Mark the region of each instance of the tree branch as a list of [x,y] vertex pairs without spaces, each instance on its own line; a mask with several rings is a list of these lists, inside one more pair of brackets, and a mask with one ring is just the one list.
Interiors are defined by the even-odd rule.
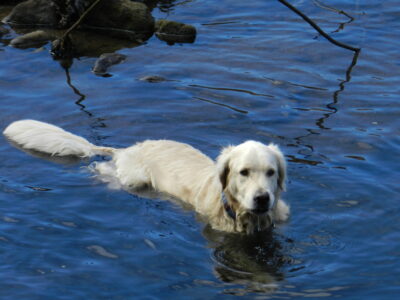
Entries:
[[318,0],[313,0],[314,3],[318,6],[325,9],[330,10],[339,14],[343,14],[344,15],[350,19],[350,21],[354,21],[354,18],[350,15],[344,11],[343,10],[339,10],[333,7],[327,5]]
[[301,17],[308,23],[318,32],[325,38],[330,42],[337,46],[356,52],[358,52],[362,49],[353,47],[338,41],[334,39],[325,32],[314,22],[308,17],[303,13],[295,7],[291,5],[291,4],[284,0],[277,0]]
[[348,20],[350,21],[344,22],[339,24],[339,27],[335,30],[330,33],[335,33],[341,31],[339,30],[343,30],[345,25],[350,23],[354,21],[356,19],[344,11],[335,8],[327,5],[323,3],[318,0],[313,0],[314,4],[319,7],[323,9],[329,10],[345,16],[350,19]]
[[61,38],[53,42],[52,50],[51,51],[53,55],[54,56],[59,57],[63,57],[65,56],[65,52],[67,52],[71,51],[70,47],[71,46],[67,44],[70,42],[68,36],[74,29],[80,25],[85,17],[101,0],[96,0],[92,2],[92,3],[86,10],[72,26],[67,29],[61,37]]

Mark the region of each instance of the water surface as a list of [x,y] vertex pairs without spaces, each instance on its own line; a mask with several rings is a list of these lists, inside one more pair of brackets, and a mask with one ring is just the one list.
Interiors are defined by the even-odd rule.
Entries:
[[[279,144],[287,157],[289,174],[288,191],[283,195],[293,208],[290,222],[276,228],[273,234],[254,237],[224,234],[212,231],[191,212],[169,202],[151,199],[108,188],[94,179],[86,169],[87,161],[76,164],[60,164],[31,156],[11,146],[3,137],[0,141],[0,250],[2,261],[0,268],[0,295],[6,299],[157,299],[181,298],[202,299],[241,297],[288,299],[310,298],[393,299],[400,291],[399,147],[400,11],[397,1],[329,1],[329,5],[348,13],[354,20],[323,7],[317,1],[291,1],[337,40],[362,48],[358,58],[350,51],[336,47],[317,34],[310,26],[277,1],[165,1],[152,11],[154,16],[196,25],[198,33],[195,43],[168,45],[153,36],[143,45],[112,42],[95,37],[101,51],[116,51],[127,56],[127,61],[110,69],[111,77],[96,77],[91,71],[98,54],[92,52],[73,60],[73,64],[67,69],[50,57],[48,44],[41,48],[16,49],[8,46],[10,40],[19,34],[12,29],[0,39],[0,129],[17,119],[31,118],[59,125],[100,145],[123,147],[145,139],[172,139],[189,143],[215,159],[222,146],[252,139]],[[166,81],[152,83],[139,79],[152,75],[162,76]],[[9,8],[0,6],[0,16],[6,15]]]

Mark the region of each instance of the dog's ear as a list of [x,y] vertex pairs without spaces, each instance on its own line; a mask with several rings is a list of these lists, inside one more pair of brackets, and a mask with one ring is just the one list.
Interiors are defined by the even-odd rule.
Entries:
[[228,146],[223,149],[217,159],[216,163],[219,176],[223,189],[227,186],[227,182],[230,169],[229,168],[229,164],[231,153],[234,147],[235,146]]
[[286,161],[283,154],[277,145],[273,144],[269,144],[268,147],[271,151],[272,150],[277,160],[278,166],[278,184],[279,188],[283,191],[285,191],[286,187]]

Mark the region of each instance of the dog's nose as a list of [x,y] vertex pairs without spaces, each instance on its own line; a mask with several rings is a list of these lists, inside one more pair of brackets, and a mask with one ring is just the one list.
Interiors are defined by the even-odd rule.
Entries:
[[265,193],[254,198],[255,206],[254,212],[260,214],[267,212],[269,209],[270,201],[270,197],[269,193]]

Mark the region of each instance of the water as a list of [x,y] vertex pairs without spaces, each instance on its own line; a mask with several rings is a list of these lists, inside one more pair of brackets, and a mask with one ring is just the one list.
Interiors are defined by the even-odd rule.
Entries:
[[[18,34],[13,31],[2,37],[0,45],[0,128],[18,119],[31,118],[53,123],[102,145],[122,147],[144,139],[167,138],[189,143],[212,157],[216,156],[221,146],[250,139],[278,143],[287,156],[289,173],[288,191],[283,196],[292,206],[292,216],[288,223],[277,228],[271,236],[244,237],[213,232],[191,212],[168,202],[141,197],[108,188],[91,177],[85,167],[89,162],[74,164],[59,164],[31,156],[9,145],[5,139],[0,139],[0,248],[2,260],[0,267],[0,295],[5,299],[166,299],[175,298],[208,299],[240,296],[263,299],[336,298],[359,299],[393,299],[400,291],[400,237],[398,160],[399,148],[400,11],[397,1],[329,1],[329,5],[345,11],[355,18],[352,22],[345,16],[320,7],[313,1],[291,1],[323,28],[340,41],[363,48],[359,56],[328,43],[296,15],[276,1],[207,1],[164,1],[152,15],[194,25],[199,32],[195,43],[170,46],[154,37],[141,46],[101,41],[105,50],[114,48],[128,57],[126,62],[110,68],[111,78],[98,77],[91,73],[97,54],[92,52],[75,60],[67,73],[49,54],[50,45],[22,50],[8,47],[9,40]],[[152,84],[138,79],[151,75],[163,76],[167,81]],[[1,17],[8,13],[9,7],[0,6]]]

